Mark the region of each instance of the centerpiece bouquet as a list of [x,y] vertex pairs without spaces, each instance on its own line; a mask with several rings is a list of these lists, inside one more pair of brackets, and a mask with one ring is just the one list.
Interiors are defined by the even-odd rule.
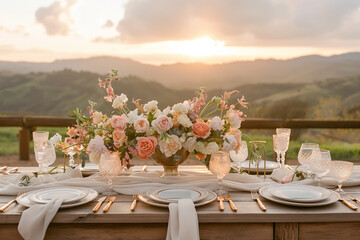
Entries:
[[219,151],[236,151],[240,148],[241,138],[240,125],[246,116],[239,108],[247,108],[247,103],[243,96],[237,99],[236,103],[229,104],[230,97],[239,91],[226,92],[220,97],[214,96],[209,100],[204,87],[198,90],[193,98],[166,108],[161,111],[158,107],[158,102],[153,100],[141,105],[140,100],[132,100],[135,108],[130,110],[128,97],[123,93],[116,95],[111,82],[119,80],[118,72],[113,70],[107,76],[106,80],[98,79],[99,86],[108,92],[104,99],[111,104],[114,110],[110,116],[96,109],[96,103],[89,101],[88,111],[90,115],[86,116],[77,108],[71,112],[78,123],[73,127],[69,127],[65,142],[57,141],[63,150],[68,152],[68,148],[73,147],[88,154],[91,162],[98,163],[102,153],[109,151],[118,152],[124,166],[130,167],[131,159],[136,156],[143,160],[153,157],[155,161],[161,164],[160,159],[171,159],[176,162],[172,164],[177,169],[178,162],[185,161],[191,152],[195,153],[196,157],[208,165],[212,153]]

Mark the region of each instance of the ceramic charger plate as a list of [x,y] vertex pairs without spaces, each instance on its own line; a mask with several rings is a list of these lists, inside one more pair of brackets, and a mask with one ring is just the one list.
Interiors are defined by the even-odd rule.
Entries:
[[36,203],[40,203],[45,204],[54,199],[60,199],[60,198],[64,199],[63,203],[72,203],[78,201],[82,198],[86,196],[88,193],[87,189],[77,188],[71,188],[67,187],[63,188],[62,187],[60,188],[43,189],[35,191],[30,197],[30,200]]
[[190,199],[194,201],[192,202],[198,202],[202,200],[207,197],[208,193],[209,192],[205,189],[194,187],[163,187],[165,188],[160,188],[155,190],[149,191],[145,194],[151,199],[159,202],[166,203],[176,202],[180,199]]
[[316,207],[323,206],[335,203],[339,200],[340,196],[337,192],[329,190],[330,192],[330,196],[326,199],[322,201],[316,202],[305,203],[288,201],[278,198],[272,195],[271,191],[274,186],[265,186],[259,190],[260,195],[266,199],[274,202],[286,205],[300,207]]
[[[164,203],[156,201],[146,196],[140,195],[139,196],[139,200],[147,204],[158,207],[167,208],[169,203]],[[208,193],[207,197],[202,200],[195,203],[194,202],[195,207],[199,207],[205,205],[214,201],[217,197],[217,195],[213,192],[207,189]]]
[[[86,196],[75,202],[71,203],[63,203],[60,208],[69,208],[79,206],[87,203],[92,201],[98,196],[98,192],[92,189],[88,188],[82,188],[80,188],[85,190],[86,189],[87,193]],[[21,195],[17,198],[17,202],[22,205],[26,207],[31,207],[32,205],[39,204],[32,201],[31,200],[31,195],[39,191],[40,190],[35,190],[37,191],[32,191],[25,193]]]
[[279,198],[287,201],[300,202],[318,202],[326,199],[330,196],[331,192],[330,190],[319,187],[312,186],[298,185],[290,184],[292,185],[284,184],[286,185],[276,187],[271,189],[271,191],[272,195]]

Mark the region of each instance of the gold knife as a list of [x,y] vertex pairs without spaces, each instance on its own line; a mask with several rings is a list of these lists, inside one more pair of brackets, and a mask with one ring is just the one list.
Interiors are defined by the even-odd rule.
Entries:
[[95,214],[99,209],[103,203],[106,199],[106,197],[101,197],[103,198],[98,199],[98,202],[92,210]]
[[109,209],[114,201],[115,201],[117,197],[115,196],[111,196],[113,197],[108,197],[107,200],[108,201],[107,205],[103,208],[103,212],[106,213]]
[[339,200],[342,202],[348,207],[353,210],[357,210],[358,208],[358,207],[354,205],[351,203],[350,203],[343,198],[341,196]]
[[229,195],[225,195],[225,200],[229,202],[230,208],[231,206],[232,211],[236,212],[237,210],[237,208],[231,199],[230,195],[228,194]]

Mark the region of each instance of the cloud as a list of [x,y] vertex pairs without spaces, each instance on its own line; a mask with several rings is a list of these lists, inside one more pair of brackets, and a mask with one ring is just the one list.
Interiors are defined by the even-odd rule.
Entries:
[[107,20],[102,26],[102,28],[111,28],[115,25],[114,24],[111,20]]
[[122,42],[133,43],[155,42],[160,41],[192,39],[205,36],[209,36],[215,39],[224,40],[233,45],[251,44],[252,41],[261,44],[268,42],[278,43],[284,41],[290,43],[294,41],[299,44],[316,39],[360,37],[360,29],[358,24],[360,20],[360,1],[356,0],[341,1],[337,0],[231,0],[224,1],[212,0],[140,0],[138,1],[129,1],[126,6],[123,19],[119,21],[116,28],[119,33],[118,37]]
[[71,22],[71,17],[70,10],[73,5],[78,1],[76,0],[67,0],[65,5],[58,1],[57,1],[46,7],[41,7],[35,11],[35,15],[37,22],[43,25],[48,35],[54,36],[57,35],[66,35],[70,32],[69,22]]
[[0,26],[0,32],[4,32],[10,34],[24,34],[22,35],[26,36],[30,35],[26,32],[26,28],[24,26],[20,25],[16,26],[16,28],[9,28],[5,26],[1,25]]

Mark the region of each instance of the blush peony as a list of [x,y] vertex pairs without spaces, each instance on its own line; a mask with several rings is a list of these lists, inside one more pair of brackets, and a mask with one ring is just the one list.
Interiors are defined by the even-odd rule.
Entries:
[[149,129],[149,124],[148,120],[144,118],[139,118],[141,119],[136,120],[134,124],[134,127],[137,133],[146,133]]
[[165,115],[160,115],[159,117],[155,119],[152,123],[152,125],[159,134],[163,133],[169,130],[173,125],[172,120],[168,117]]
[[165,154],[166,157],[170,157],[176,153],[176,152],[182,148],[182,145],[178,136],[174,135],[171,135],[166,138],[166,139],[159,141],[160,151]]
[[123,131],[119,129],[115,129],[113,133],[113,139],[115,147],[119,148],[120,147],[126,142],[127,138],[127,137],[124,131]]
[[118,129],[123,131],[124,130],[125,130],[127,122],[127,118],[126,115],[122,114],[124,115],[118,116],[119,115],[115,115],[112,117],[112,121],[111,124],[113,128]]

